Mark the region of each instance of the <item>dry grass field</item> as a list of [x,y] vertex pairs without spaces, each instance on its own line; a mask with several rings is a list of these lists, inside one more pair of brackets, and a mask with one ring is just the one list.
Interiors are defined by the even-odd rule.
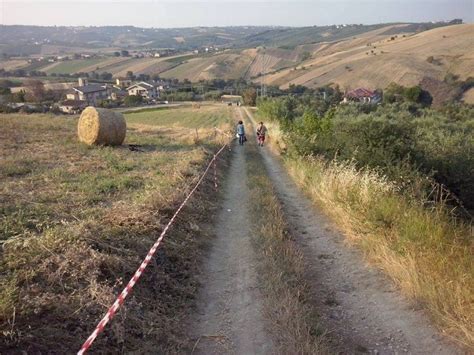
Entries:
[[[82,59],[72,60],[61,62],[57,62],[40,69],[49,74],[53,73],[66,74],[70,74],[80,72],[89,72],[94,71],[98,68],[104,63],[107,63],[111,58],[93,58],[89,59]],[[113,58],[113,60],[117,60],[117,58]]]
[[464,93],[463,97],[463,101],[466,103],[470,104],[474,104],[474,88],[471,88],[471,89]]
[[[442,80],[447,73],[452,73],[458,75],[463,79],[474,75],[474,43],[471,38],[474,31],[474,25],[466,24],[434,29],[416,34],[383,34],[388,30],[396,32],[400,26],[392,26],[366,33],[358,37],[337,42],[322,44],[312,54],[313,58],[299,64],[296,68],[285,69],[273,74],[267,75],[266,80],[268,84],[280,86],[285,89],[291,84],[315,87],[331,83],[336,83],[347,89],[362,86],[373,88],[384,88],[391,82],[396,82],[403,85],[416,85],[426,76]],[[434,56],[434,62],[430,63],[426,60],[429,56]]]
[[[0,263],[0,326],[3,338],[0,344],[0,353],[21,349],[28,352],[46,352],[52,349],[61,352],[76,351],[128,279],[157,237],[164,223],[198,175],[216,147],[222,143],[222,137],[214,135],[212,128],[216,125],[226,128],[231,115],[227,107],[212,106],[190,109],[126,114],[128,129],[125,145],[118,147],[88,147],[78,142],[76,135],[77,117],[42,115],[0,115],[0,241],[2,248]],[[160,344],[161,350],[179,347],[179,338],[172,329],[184,314],[190,296],[197,286],[187,270],[192,270],[196,255],[191,251],[206,240],[197,224],[211,207],[212,194],[206,194],[206,184],[180,219],[163,247],[113,324],[93,347],[98,350],[109,344],[108,351],[147,349],[150,344]],[[153,304],[142,304],[143,297],[157,299]],[[201,129],[196,136],[195,116]],[[165,339],[162,329],[170,327]]]
[[13,59],[11,60],[0,60],[0,68],[5,70],[8,71],[22,68],[27,66],[28,64],[29,63],[25,60],[21,59],[15,60],[17,59]]
[[161,76],[165,78],[176,78],[180,80],[188,79],[194,82],[196,82],[202,79],[211,79],[218,78],[227,79],[243,77],[251,64],[253,59],[252,53],[246,50],[239,53],[224,53],[210,56],[206,56],[194,58],[165,72],[161,73]]

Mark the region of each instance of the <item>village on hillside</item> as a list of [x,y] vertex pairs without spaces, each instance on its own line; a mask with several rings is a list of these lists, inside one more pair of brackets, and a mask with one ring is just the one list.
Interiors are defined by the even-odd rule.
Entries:
[[[11,113],[18,112],[27,113],[48,112],[68,114],[79,114],[88,106],[111,108],[144,106],[169,103],[168,97],[170,92],[175,92],[179,90],[184,90],[193,94],[185,97],[190,101],[212,100],[230,104],[240,105],[243,101],[243,97],[231,87],[225,87],[221,90],[214,90],[214,96],[204,95],[204,90],[196,86],[201,91],[201,95],[195,95],[193,91],[189,91],[192,86],[167,80],[134,80],[130,78],[117,78],[114,83],[107,83],[89,82],[89,78],[78,78],[76,84],[68,83],[67,88],[45,89],[45,85],[39,80],[31,81],[29,85],[13,92],[5,92],[0,95],[0,104],[4,113]],[[378,104],[382,101],[382,90],[372,90],[364,88],[359,88],[341,93],[341,99],[340,104],[358,103],[371,105]],[[249,85],[244,91],[253,90],[257,96],[258,91]],[[326,98],[326,91],[321,91],[322,98]],[[298,93],[296,88],[294,94]]]

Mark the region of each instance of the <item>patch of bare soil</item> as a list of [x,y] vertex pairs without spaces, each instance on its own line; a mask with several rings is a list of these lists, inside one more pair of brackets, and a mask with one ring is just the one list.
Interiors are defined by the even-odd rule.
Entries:
[[197,298],[197,310],[188,328],[193,341],[192,352],[198,354],[221,354],[225,353],[246,354],[259,354],[272,353],[272,340],[265,329],[262,300],[257,279],[255,256],[251,242],[252,231],[250,227],[250,206],[245,159],[245,147],[235,146],[233,150],[229,176],[224,186],[223,200],[215,219],[216,223],[214,227],[215,239],[204,263],[200,291]]
[[391,283],[382,273],[365,263],[360,252],[344,244],[344,238],[328,218],[316,210],[308,198],[299,190],[276,158],[264,147],[261,151],[270,177],[283,204],[287,219],[292,229],[291,233],[302,250],[308,266],[307,274],[312,290],[312,301],[319,313],[321,326],[327,330],[330,344],[335,352],[347,354],[361,353],[382,354],[398,354],[402,353],[421,354],[458,354],[463,353],[453,345],[449,344],[430,324],[429,320],[421,309],[401,296]]

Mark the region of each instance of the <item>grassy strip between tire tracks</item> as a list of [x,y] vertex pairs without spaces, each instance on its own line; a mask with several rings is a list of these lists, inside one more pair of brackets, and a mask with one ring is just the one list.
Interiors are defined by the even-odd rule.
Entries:
[[284,354],[324,354],[328,352],[324,344],[322,331],[318,327],[318,323],[315,311],[309,304],[309,289],[304,279],[304,264],[302,255],[295,245],[287,231],[287,227],[281,207],[271,183],[263,165],[262,159],[256,150],[256,144],[247,144],[246,150],[249,175],[249,184],[251,199],[252,221],[255,231],[255,235],[253,241],[260,261],[258,266],[264,299],[265,314],[270,323],[276,343],[276,352]]

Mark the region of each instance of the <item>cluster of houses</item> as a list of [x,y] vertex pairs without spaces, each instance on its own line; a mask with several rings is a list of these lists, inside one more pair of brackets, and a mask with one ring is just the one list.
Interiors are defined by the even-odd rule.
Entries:
[[219,50],[220,49],[216,46],[210,46],[208,47],[203,47],[199,49],[195,49],[193,52],[194,54],[207,53],[218,52]]
[[[35,58],[29,58],[28,63],[32,63],[47,62],[52,63],[66,61],[76,59],[90,59],[95,58],[106,57],[108,56],[103,54],[81,53],[77,53],[73,55],[58,55],[42,56]],[[177,54],[178,50],[171,48],[166,48],[158,50],[138,50],[129,54],[127,51],[127,56],[135,58],[156,58],[165,57]],[[213,50],[213,46],[204,50],[207,52]]]
[[32,63],[45,62],[53,63],[57,62],[66,61],[74,59],[90,59],[95,57],[99,57],[97,55],[87,54],[75,54],[74,56],[64,55],[41,56],[37,58],[32,58],[28,59],[28,63]]
[[377,104],[382,101],[382,97],[381,93],[364,88],[356,88],[358,89],[351,90],[345,93],[343,99],[341,103],[345,104],[350,103],[358,103],[373,104]]
[[[72,114],[81,112],[86,106],[95,106],[99,105],[101,101],[107,100],[114,101],[122,100],[125,96],[141,96],[144,102],[152,103],[160,99],[160,93],[169,88],[169,84],[163,81],[150,83],[145,81],[135,82],[129,79],[116,79],[115,85],[105,84],[89,84],[87,80],[80,78],[78,83],[79,85],[72,88],[66,93],[66,100],[59,104],[59,109],[64,113]],[[345,92],[341,105],[342,104],[358,103],[371,104],[379,104],[382,100],[382,96],[380,92],[374,91],[364,88],[359,88]],[[222,95],[221,100],[224,103],[232,103],[236,104],[242,102],[242,97],[237,95]]]
[[141,96],[145,102],[156,102],[159,98],[161,92],[169,88],[169,84],[163,81],[150,83],[145,81],[137,82],[127,79],[116,79],[115,85],[105,84],[88,83],[88,79],[78,78],[78,85],[71,88],[66,94],[66,100],[62,101],[58,106],[61,112],[71,114],[81,112],[86,106],[97,106],[103,101],[107,100],[114,101],[118,101],[128,96]]
[[178,50],[174,48],[163,48],[165,49],[155,50],[140,50],[133,53],[131,55],[136,58],[156,58],[165,57],[173,55],[178,54]]

